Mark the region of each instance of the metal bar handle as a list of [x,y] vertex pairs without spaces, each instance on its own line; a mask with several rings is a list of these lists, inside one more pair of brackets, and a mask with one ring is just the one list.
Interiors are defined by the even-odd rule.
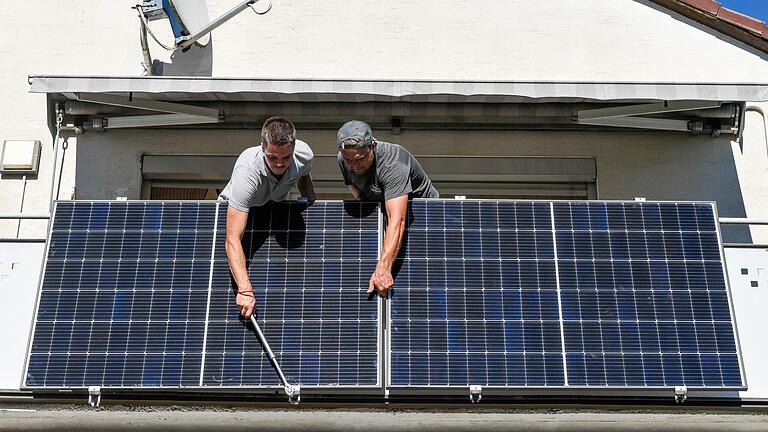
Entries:
[[285,388],[290,386],[279,365],[272,350],[265,337],[253,313],[250,317],[250,320],[253,325],[255,329],[260,342],[267,354],[270,362],[278,374],[282,384]]

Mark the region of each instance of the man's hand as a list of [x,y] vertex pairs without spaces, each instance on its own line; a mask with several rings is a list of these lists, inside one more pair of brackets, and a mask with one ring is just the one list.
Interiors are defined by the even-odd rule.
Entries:
[[254,293],[251,289],[251,291],[238,291],[236,298],[237,305],[240,309],[240,313],[243,317],[247,319],[253,314],[256,302],[254,297]]
[[368,294],[371,294],[374,290],[378,291],[380,297],[387,298],[388,289],[393,285],[393,279],[390,270],[377,264],[376,269],[370,279],[369,282]]

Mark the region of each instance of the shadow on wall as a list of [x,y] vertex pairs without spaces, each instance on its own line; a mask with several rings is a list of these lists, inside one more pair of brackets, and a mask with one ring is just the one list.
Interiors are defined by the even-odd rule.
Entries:
[[[722,162],[714,165],[711,173],[711,183],[705,187],[706,196],[693,196],[688,199],[713,200],[717,202],[718,217],[729,217],[742,218],[746,217],[746,211],[743,194],[735,159],[730,145],[718,145],[717,150],[718,154],[713,157]],[[721,233],[723,242],[734,243],[752,243],[752,237],[748,225],[729,225],[721,225]]]
[[152,74],[158,76],[187,76],[212,77],[213,41],[212,36],[207,45],[204,47],[194,44],[185,52],[180,49],[176,49],[171,56],[171,62],[169,63],[155,59],[152,63]]

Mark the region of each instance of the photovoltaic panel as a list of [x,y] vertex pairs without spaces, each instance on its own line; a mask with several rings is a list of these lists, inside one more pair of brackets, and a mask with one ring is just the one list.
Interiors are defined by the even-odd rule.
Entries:
[[739,387],[743,385],[713,205],[706,203],[653,203],[649,202],[599,203],[553,203],[568,379],[570,386],[601,386],[666,387],[684,385],[688,387]]
[[[567,387],[658,388],[684,385],[694,389],[744,388],[714,206],[708,203],[415,200],[409,207],[406,236],[393,272],[395,279],[387,317],[379,317],[379,301],[368,301],[365,290],[376,263],[381,230],[378,205],[346,202],[282,203],[252,209],[242,242],[257,299],[258,319],[290,382],[308,387],[378,387],[382,358],[388,359],[388,385],[395,387]],[[225,252],[226,204],[207,202],[74,202],[56,203],[24,384],[27,388],[128,387],[163,388],[272,387],[279,383],[252,330],[239,318]],[[379,344],[382,325],[387,328],[387,344]]]
[[[246,252],[248,271],[257,299],[257,318],[289,382],[303,386],[379,386],[378,364],[379,318],[377,298],[369,301],[366,291],[378,258],[378,205],[374,203],[338,202],[319,202],[309,205],[294,202],[273,204],[252,209],[242,243]],[[279,380],[253,333],[245,330],[245,325],[233,303],[235,286],[230,279],[224,241],[216,243],[211,303],[203,382],[204,386],[279,386]],[[220,223],[218,237],[224,239],[225,227]],[[219,220],[225,220],[226,208],[221,207]]]
[[[256,387],[276,385],[278,380],[252,330],[238,315],[225,249],[227,204],[174,202],[61,202],[56,205],[25,381],[25,387]],[[258,303],[258,316],[267,337],[291,383],[306,386],[367,386],[379,384],[379,353],[378,300],[368,301],[365,291],[378,255],[378,204],[329,202],[312,204],[282,203],[252,209],[242,242]]]
[[121,202],[58,202],[55,209],[25,381],[27,387],[91,387],[193,386],[198,384],[202,357],[202,345],[214,229],[215,203]]
[[564,386],[563,358],[556,282],[554,246],[549,204],[545,202],[446,200],[418,201],[411,202],[408,215],[406,236],[397,263],[390,307],[391,382],[392,386]]
[[651,387],[738,388],[743,385],[713,206],[707,203],[618,203],[416,200],[410,204],[405,242],[398,260],[399,269],[390,306],[390,385],[415,387],[480,385],[510,387]]

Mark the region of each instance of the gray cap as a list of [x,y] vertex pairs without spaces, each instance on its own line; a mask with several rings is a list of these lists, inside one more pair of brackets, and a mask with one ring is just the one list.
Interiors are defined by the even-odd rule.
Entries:
[[369,146],[373,143],[374,140],[370,126],[366,123],[358,120],[354,120],[346,123],[338,130],[337,137],[337,146],[341,149],[361,148]]

